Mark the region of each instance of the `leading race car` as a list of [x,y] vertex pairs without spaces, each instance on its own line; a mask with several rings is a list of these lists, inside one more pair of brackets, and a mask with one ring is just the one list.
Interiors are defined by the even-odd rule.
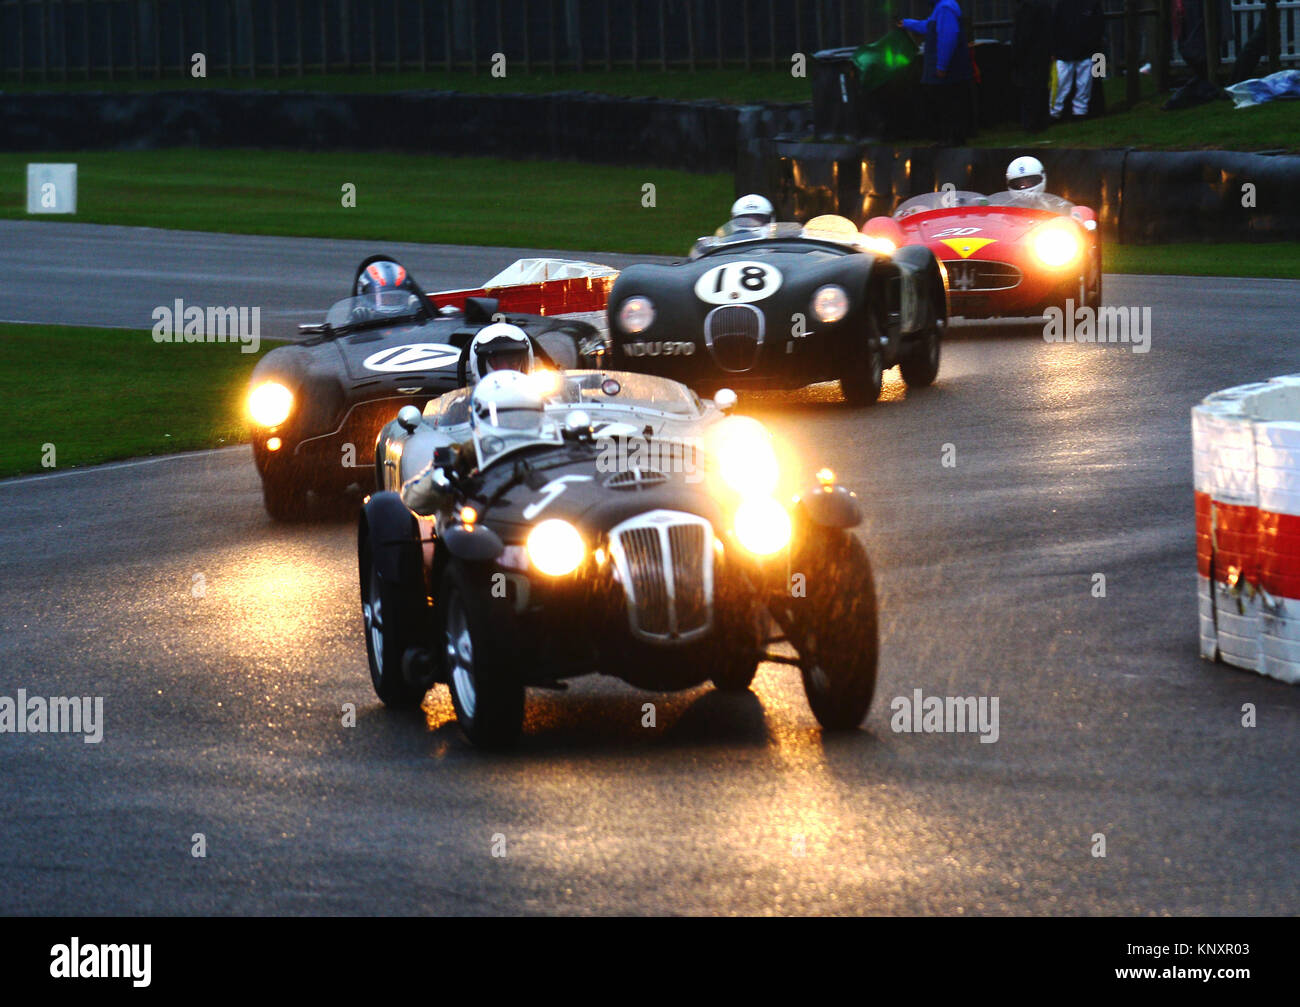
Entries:
[[885,370],[897,364],[908,386],[929,386],[938,374],[941,336],[948,317],[943,276],[934,255],[924,247],[893,250],[864,237],[848,219],[827,214],[805,224],[753,222],[698,241],[689,261],[670,265],[640,264],[622,270],[608,304],[611,365],[673,378],[706,393],[723,386],[742,388],[793,388],[837,378],[847,403],[867,406],[878,399]]
[[1071,300],[1077,306],[1100,307],[1102,296],[1102,252],[1094,211],[1045,192],[1046,178],[1037,159],[1017,158],[1008,169],[1009,190],[991,195],[951,189],[917,196],[900,204],[892,217],[871,218],[862,229],[869,237],[907,247],[928,247],[942,262],[947,274],[950,309],[953,316],[971,318],[1038,316]]
[[371,452],[378,430],[405,404],[420,406],[443,392],[465,384],[469,342],[488,325],[505,321],[525,330],[540,359],[561,367],[604,360],[603,308],[616,271],[596,264],[549,259],[520,260],[479,289],[425,294],[403,266],[385,255],[374,255],[359,264],[350,296],[331,306],[322,324],[299,326],[307,339],[271,350],[257,363],[250,381],[246,407],[253,425],[252,447],[267,512],[278,521],[303,517],[309,494],[335,496],[355,484],[370,490]]
[[[772,439],[758,421],[727,414],[734,391],[705,402],[681,383],[612,369],[567,372],[493,373],[474,387],[445,394],[420,411],[408,406],[382,431],[376,449],[382,489],[367,500],[360,517],[358,539],[360,593],[371,680],[380,699],[391,707],[415,707],[434,683],[448,684],[459,725],[477,745],[507,745],[520,733],[527,687],[561,689],[570,677],[602,671],[646,690],[680,690],[711,680],[722,691],[745,691],[762,659],[798,665],[813,713],[825,728],[851,728],[861,723],[873,695],[877,662],[877,615],[871,564],[852,528],[862,520],[856,499],[823,469],[815,486],[798,497],[787,493]],[[793,655],[766,653],[781,640],[793,646]]]

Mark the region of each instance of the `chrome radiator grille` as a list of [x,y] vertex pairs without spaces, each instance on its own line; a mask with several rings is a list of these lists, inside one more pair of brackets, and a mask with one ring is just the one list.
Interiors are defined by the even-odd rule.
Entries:
[[764,332],[764,318],[760,310],[750,305],[725,305],[714,309],[706,317],[704,326],[706,343],[720,367],[725,370],[735,372],[747,371],[755,365],[759,347],[763,344]]
[[1022,280],[1022,271],[1013,264],[998,261],[980,260],[944,260],[944,266],[948,274],[950,290],[955,292],[1000,290],[1016,288]]
[[630,628],[634,636],[657,642],[687,642],[708,632],[712,622],[713,578],[712,527],[707,520],[687,513],[659,510],[639,515],[615,527],[610,534],[611,553],[627,599]]

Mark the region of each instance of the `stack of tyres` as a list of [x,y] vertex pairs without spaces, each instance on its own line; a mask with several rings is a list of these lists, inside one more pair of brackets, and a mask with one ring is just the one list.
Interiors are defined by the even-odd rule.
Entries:
[[1300,683],[1300,376],[1287,376],[1263,383],[1240,386],[1211,395],[1193,410],[1193,425],[1200,640],[1202,656],[1293,683]]

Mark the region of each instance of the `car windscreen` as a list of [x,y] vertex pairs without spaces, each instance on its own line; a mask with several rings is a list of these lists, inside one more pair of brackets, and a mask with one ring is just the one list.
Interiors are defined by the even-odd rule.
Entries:
[[429,311],[428,307],[418,295],[406,290],[384,290],[369,294],[350,297],[336,302],[328,311],[325,320],[330,329],[336,332],[375,325],[389,325],[418,321],[426,317]]
[[923,194],[904,201],[894,212],[895,219],[901,220],[918,213],[934,210],[964,207],[1003,206],[1046,210],[1067,215],[1075,205],[1061,197],[1046,193],[1036,194],[1023,192],[1005,191],[989,194],[960,190],[949,190]]
[[564,371],[560,384],[547,397],[548,404],[556,405],[609,406],[636,409],[649,409],[679,417],[693,417],[702,414],[702,405],[697,395],[685,386],[668,379],[637,373],[604,370]]

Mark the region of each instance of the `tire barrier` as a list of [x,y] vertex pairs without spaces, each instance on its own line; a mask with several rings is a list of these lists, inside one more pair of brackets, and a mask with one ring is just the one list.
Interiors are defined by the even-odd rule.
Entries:
[[[1045,149],[1033,152],[1045,165],[1051,191],[1097,210],[1103,239],[1124,244],[1179,242],[1293,241],[1300,237],[1300,155],[1266,155],[1220,151],[1160,152],[1096,149]],[[800,221],[819,213],[837,213],[861,223],[869,216],[890,213],[902,200],[952,184],[958,189],[992,192],[1005,189],[1005,166],[1024,150],[1000,148],[898,147],[873,143],[813,142],[775,136],[757,139],[741,148],[737,167],[736,192],[767,192],[781,216]]]
[[1300,685],[1300,375],[1289,375],[1264,382],[1230,388],[1208,396],[1192,410],[1200,655]]
[[316,150],[370,150],[566,160],[639,165],[702,172],[734,172],[739,150],[750,148],[763,138],[810,129],[811,106],[798,104],[736,105],[706,101],[688,102],[619,97],[583,92],[495,95],[424,91],[372,94],[196,90],[192,91],[99,93],[0,93],[0,149],[11,151],[99,149],[152,149],[171,146],[234,147]]

